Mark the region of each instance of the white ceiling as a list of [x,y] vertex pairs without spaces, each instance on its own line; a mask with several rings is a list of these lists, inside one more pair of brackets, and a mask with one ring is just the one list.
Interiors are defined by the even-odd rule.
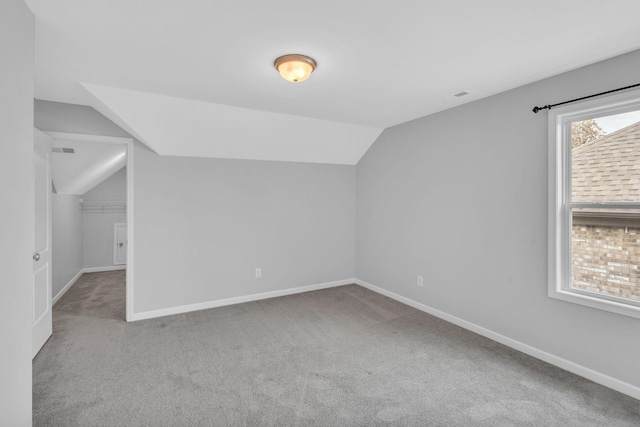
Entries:
[[[639,48],[640,42],[637,19],[640,14],[640,1],[628,0],[589,1],[581,0],[540,0],[525,2],[509,0],[386,1],[366,0],[305,2],[284,0],[260,1],[183,0],[179,1],[133,0],[88,1],[84,0],[27,0],[36,16],[36,97],[40,99],[97,106],[126,121],[128,129],[148,137],[143,141],[160,154],[173,144],[172,153],[179,152],[182,141],[160,139],[164,125],[189,138],[198,132],[200,143],[190,145],[183,155],[213,156],[234,150],[226,132],[215,123],[190,132],[194,119],[184,121],[185,114],[167,121],[166,113],[180,104],[184,111],[218,114],[231,121],[247,119],[250,127],[278,116],[279,129],[308,127],[299,117],[362,126],[362,138],[370,141],[346,149],[365,152],[381,129]],[[283,80],[273,68],[274,58],[287,53],[303,53],[316,58],[319,67],[309,80],[296,85]],[[257,127],[262,136],[260,150],[239,151],[241,156],[263,158],[259,152],[273,145],[276,158],[292,148],[276,148],[282,134]],[[353,128],[321,127],[346,141]],[[101,87],[101,93],[89,96],[79,82]],[[323,151],[321,146],[299,142],[297,150]],[[281,116],[260,115],[249,110],[277,113]],[[465,90],[471,94],[459,99],[452,95]],[[332,152],[341,148],[324,147]]]
[[61,134],[54,132],[45,132],[52,140],[52,148],[73,148],[76,153],[52,153],[52,178],[57,194],[83,195],[126,165],[126,144],[88,142],[91,136],[84,136],[77,138],[69,134]]

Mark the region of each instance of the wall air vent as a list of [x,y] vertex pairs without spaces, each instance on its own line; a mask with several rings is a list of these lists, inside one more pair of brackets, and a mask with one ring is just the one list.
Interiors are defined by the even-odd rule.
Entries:
[[454,95],[456,97],[462,97],[469,94],[469,93],[465,91],[461,91],[463,92],[460,92]]
[[52,148],[52,152],[57,153],[61,153],[74,154],[75,152],[76,151],[72,148],[54,147]]

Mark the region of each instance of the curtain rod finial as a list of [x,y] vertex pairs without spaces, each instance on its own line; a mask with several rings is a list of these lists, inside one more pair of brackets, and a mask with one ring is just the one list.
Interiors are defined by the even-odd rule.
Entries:
[[546,109],[550,109],[553,107],[550,105],[546,105],[542,107],[535,106],[532,110],[533,112],[537,114],[540,111]]

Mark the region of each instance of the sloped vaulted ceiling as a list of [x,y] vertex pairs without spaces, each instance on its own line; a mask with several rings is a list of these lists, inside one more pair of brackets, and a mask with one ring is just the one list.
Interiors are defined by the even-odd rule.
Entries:
[[47,136],[51,138],[54,150],[52,158],[52,180],[57,194],[83,195],[122,168],[126,166],[126,145],[120,144],[94,142],[109,139],[105,137],[94,137],[85,135],[62,134],[54,132],[46,132]]
[[[250,1],[204,0],[159,1],[155,0],[27,0],[36,17],[36,98],[94,106],[161,154],[245,158],[355,164],[383,129],[398,124],[639,48],[640,38],[636,17],[640,15],[640,2],[625,0],[592,1],[574,0],[541,0],[522,2],[510,0],[384,1],[366,0],[301,2],[297,0]],[[286,53],[308,54],[318,61],[318,70],[306,81],[295,85],[282,80],[272,66],[275,58]],[[452,95],[464,91],[470,94],[458,99]]]
[[272,160],[355,165],[379,135],[383,129],[229,106],[187,99],[86,84],[82,84],[92,96],[93,107],[161,155],[167,155],[261,160]]

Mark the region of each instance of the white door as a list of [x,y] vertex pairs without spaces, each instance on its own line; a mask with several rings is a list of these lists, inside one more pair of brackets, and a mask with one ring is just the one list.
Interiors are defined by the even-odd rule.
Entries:
[[127,223],[114,223],[114,265],[122,265],[126,264],[127,256]]
[[33,327],[32,358],[37,354],[52,333],[52,317],[51,296],[52,290],[51,251],[51,195],[52,191],[51,174],[51,150],[52,146],[50,138],[45,134],[34,128],[34,138],[35,228],[35,236],[33,262]]

